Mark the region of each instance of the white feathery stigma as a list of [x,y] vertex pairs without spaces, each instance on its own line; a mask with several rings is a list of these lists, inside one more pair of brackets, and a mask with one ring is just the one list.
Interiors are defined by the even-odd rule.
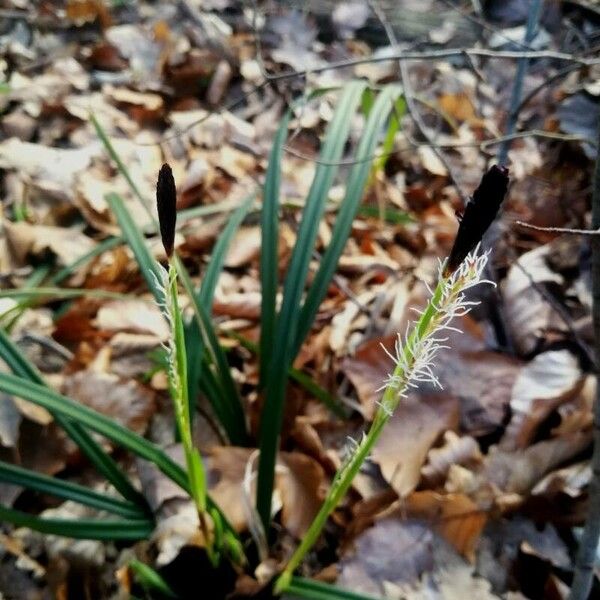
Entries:
[[431,296],[430,303],[424,311],[417,311],[421,318],[415,322],[410,322],[404,337],[398,334],[393,354],[381,346],[394,364],[394,368],[378,391],[385,390],[381,400],[377,403],[383,416],[390,418],[401,399],[405,397],[409,388],[417,388],[420,383],[428,382],[441,389],[442,385],[433,370],[435,356],[440,349],[449,347],[443,343],[449,338],[443,336],[445,331],[463,332],[450,324],[454,318],[466,315],[478,302],[466,300],[465,291],[480,283],[496,284],[481,278],[488,260],[489,252],[479,253],[479,246],[473,250],[450,276],[443,278],[444,263],[439,263],[439,282],[436,290],[432,290],[427,286]]
[[[176,273],[174,269],[169,270],[165,269],[160,263],[156,263],[157,271],[152,271],[151,273],[160,296],[160,300],[156,302],[167,322],[170,331],[173,331],[174,325],[174,319],[171,293],[170,295],[171,278],[176,277]],[[179,380],[179,373],[177,367],[176,347],[173,336],[169,336],[168,341],[160,344],[167,351],[168,373],[168,380],[172,391],[179,389],[181,383]],[[179,394],[172,394],[173,399],[177,400]],[[183,407],[178,406],[176,401],[176,410],[180,411]]]

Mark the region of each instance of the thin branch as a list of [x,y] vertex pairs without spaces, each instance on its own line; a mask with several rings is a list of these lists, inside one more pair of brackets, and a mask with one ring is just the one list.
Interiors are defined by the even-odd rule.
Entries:
[[[415,97],[410,80],[407,62],[400,60],[399,65],[401,81],[407,110],[415,125],[421,134],[429,144],[434,144],[434,136],[424,121],[415,103]],[[432,150],[447,172],[464,204],[468,202],[468,196],[457,182],[457,178],[451,165],[439,146],[435,145],[431,145]],[[369,0],[368,3],[374,13],[382,25],[391,44],[394,48],[398,48],[398,42],[394,31],[387,20],[385,15],[378,4],[377,0]]]
[[450,149],[470,147],[477,147],[483,152],[489,147],[508,139],[512,140],[533,137],[567,142],[571,141],[584,142],[588,143],[595,147],[595,142],[583,136],[571,134],[564,134],[539,130],[530,130],[483,140],[470,142],[420,142],[407,138],[409,144],[402,148],[398,148],[390,152],[382,152],[358,159],[351,158],[339,161],[322,161],[309,154],[304,153],[284,145],[284,151],[288,154],[302,160],[308,161],[327,166],[350,166],[364,162],[369,162],[375,159],[401,154],[412,150],[417,147],[423,146],[435,148],[445,148]]
[[312,74],[318,74],[330,70],[336,70],[360,65],[398,60],[437,60],[447,58],[458,57],[466,55],[472,57],[476,56],[499,59],[510,59],[517,60],[522,58],[531,59],[541,59],[562,60],[588,66],[600,64],[600,57],[590,58],[554,51],[520,51],[492,50],[485,48],[459,48],[438,49],[425,51],[402,51],[381,56],[375,56],[349,59],[328,63],[324,65],[302,70],[292,70],[277,74],[267,74],[268,81],[277,81]]
[[[509,135],[515,132],[517,125],[523,90],[524,80],[529,64],[529,58],[523,57],[519,59],[513,85],[510,102],[506,132]],[[542,0],[533,0],[530,6],[529,11],[524,41],[527,46],[531,44],[537,34],[540,15],[542,7]],[[498,163],[502,165],[507,164],[508,154],[511,144],[511,140],[507,140],[502,143],[498,153]]]
[[579,229],[555,227],[550,227],[538,226],[520,221],[515,221],[515,224],[526,228],[538,231],[553,233],[569,234],[591,236],[596,236],[600,235],[600,229],[595,230],[593,229]]
[[[592,479],[589,486],[589,510],[580,543],[572,586],[569,600],[585,600],[589,597],[593,582],[594,572],[594,567],[600,534],[600,382],[597,380],[594,408],[594,428],[593,432],[594,448],[591,464],[592,470]],[[600,365],[600,236],[595,236],[591,238],[592,256],[592,288],[593,304],[592,309],[596,363]],[[592,227],[595,231],[600,229],[600,152],[597,152],[593,181],[592,218]],[[600,125],[598,131],[598,138],[600,146]]]

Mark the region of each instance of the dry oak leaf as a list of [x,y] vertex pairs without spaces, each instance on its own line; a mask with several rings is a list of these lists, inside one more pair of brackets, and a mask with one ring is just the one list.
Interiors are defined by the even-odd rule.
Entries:
[[444,480],[451,466],[456,464],[461,465],[479,464],[483,458],[477,441],[472,436],[458,436],[454,431],[446,431],[444,435],[444,445],[438,448],[432,448],[429,452],[427,458],[427,464],[424,465],[421,471],[422,475],[428,486],[434,487],[441,484]]
[[3,224],[8,248],[14,263],[18,266],[26,265],[30,256],[42,256],[48,251],[56,256],[59,265],[64,266],[71,263],[92,250],[96,244],[94,240],[74,228],[67,228],[39,225],[34,225],[24,222],[11,223],[5,219]]
[[65,377],[62,390],[64,394],[113,419],[118,423],[137,433],[144,433],[155,410],[154,393],[134,380],[124,380],[113,374],[101,372],[93,369],[86,369]]
[[551,470],[581,452],[588,447],[592,439],[592,431],[583,431],[539,442],[525,449],[512,452],[506,452],[496,447],[492,448],[485,458],[483,472],[485,478],[499,490],[508,494],[524,495],[529,493]]
[[[281,517],[282,524],[297,538],[302,538],[320,507],[324,497],[325,475],[323,469],[314,459],[297,452],[283,452],[279,454],[276,481],[276,489],[280,497],[282,510]],[[206,459],[208,485],[213,498],[236,529],[241,530],[247,526],[248,513],[241,498],[244,493],[251,506],[253,502],[253,495],[251,489],[249,494],[244,484],[244,477],[253,454],[254,449],[230,447],[213,447],[208,451]]]
[[506,320],[518,351],[523,354],[533,351],[544,332],[551,328],[561,329],[565,326],[557,316],[555,311],[542,297],[534,285],[554,284],[561,285],[564,280],[562,276],[549,268],[547,261],[552,249],[550,245],[545,245],[523,254],[510,268],[506,278],[502,283],[501,288],[505,308]]
[[417,395],[412,395],[402,401],[386,426],[372,452],[372,461],[379,466],[385,479],[401,498],[405,497],[417,487],[421,477],[421,469],[431,448],[446,430],[457,428],[459,420],[459,403],[457,398],[446,394]]
[[140,334],[151,334],[157,339],[156,346],[169,337],[169,329],[164,317],[156,303],[136,298],[132,299],[116,300],[105,303],[98,311],[94,324],[100,331],[119,331]]
[[463,556],[473,563],[475,556],[475,550],[481,534],[487,520],[487,514],[478,507],[476,503],[463,494],[441,494],[426,490],[412,493],[407,499],[398,501],[398,510],[402,511],[410,518],[421,519],[431,523],[433,528]]
[[462,600],[469,598],[480,600],[490,600],[499,598],[491,593],[491,587],[488,581],[475,575],[473,566],[459,556],[450,544],[421,520],[409,519],[386,518],[379,521],[371,528],[360,535],[355,542],[356,550],[344,556],[340,562],[340,576],[336,584],[355,592],[405,600]]
[[574,397],[581,389],[584,382],[576,357],[567,350],[545,352],[537,355],[532,361],[525,365],[517,377],[513,387],[510,404],[512,417],[499,446],[505,450],[512,450],[526,448],[533,438],[538,427],[548,416],[555,409],[561,404]]

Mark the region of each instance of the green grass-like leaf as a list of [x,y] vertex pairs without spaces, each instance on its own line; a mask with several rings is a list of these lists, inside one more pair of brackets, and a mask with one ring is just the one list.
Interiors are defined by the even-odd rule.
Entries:
[[357,162],[353,167],[346,183],[346,193],[339,210],[332,233],[330,244],[323,254],[318,268],[299,315],[295,341],[292,352],[292,360],[295,358],[311,327],[319,307],[325,296],[348,238],[370,171],[370,161],[364,160],[373,155],[378,144],[380,132],[394,106],[394,102],[400,91],[396,86],[388,86],[380,93],[369,113],[356,155]]
[[42,533],[80,539],[91,539],[112,541],[121,540],[136,540],[148,538],[153,531],[154,523],[149,519],[125,519],[119,520],[81,519],[76,520],[40,517],[17,510],[0,506],[0,521],[8,522],[19,527],[25,527]]
[[268,369],[271,365],[276,315],[276,298],[278,283],[278,253],[281,162],[284,146],[287,136],[291,110],[288,110],[284,116],[279,127],[270,153],[265,181],[261,214],[261,244],[260,267],[261,291],[260,369],[260,388],[264,387]]
[[121,229],[123,237],[127,242],[131,249],[138,264],[140,271],[153,295],[157,301],[161,302],[161,294],[158,282],[159,273],[157,264],[147,247],[142,234],[133,220],[122,199],[117,193],[108,193],[105,198],[111,210],[114,214]]
[[293,598],[300,598],[310,600],[382,600],[369,595],[360,594],[329,584],[301,577],[294,576],[290,585],[286,590],[285,597],[290,600]]
[[130,519],[139,519],[142,515],[138,506],[131,502],[120,500],[92,490],[82,485],[48,476],[44,474],[37,473],[21,467],[0,461],[0,481],[24,487],[33,490],[76,502]]
[[99,289],[89,289],[85,288],[75,289],[52,287],[42,287],[33,288],[25,288],[2,290],[0,293],[0,297],[11,298],[23,298],[27,299],[34,298],[61,299],[70,299],[85,296],[104,299],[121,299],[129,297],[125,294]]
[[265,403],[263,408],[260,430],[260,448],[257,490],[257,508],[266,531],[269,525],[276,457],[283,414],[288,367],[291,365],[299,329],[301,300],[307,278],[310,261],[318,230],[318,224],[322,216],[329,191],[338,168],[330,165],[340,160],[350,129],[352,119],[366,86],[364,82],[351,82],[345,86],[332,120],[328,127],[320,158],[306,202],[284,285],[282,306],[275,327],[272,355],[277,358],[271,362],[265,381]]
[[[140,507],[141,514],[145,514],[148,510],[146,500],[131,484],[120,468],[102,448],[79,423],[70,420],[59,412],[49,409],[59,426],[63,428],[68,435],[87,457],[94,466],[117,490],[123,497]],[[41,375],[0,327],[0,356],[14,373],[21,378],[20,381],[36,384],[42,389],[49,389],[44,387],[45,383]]]
[[357,214],[363,217],[372,218],[378,218],[384,220],[384,221],[393,225],[402,225],[414,222],[413,216],[404,211],[390,207],[385,207],[381,208],[373,205],[363,205],[358,208]]
[[148,565],[136,559],[133,559],[127,564],[133,573],[135,578],[146,591],[155,591],[169,598],[177,598],[177,595],[173,591],[165,580],[158,572]]
[[[247,436],[244,409],[224,353],[218,342],[218,338],[210,317],[216,287],[230,245],[233,238],[254,202],[253,194],[233,213],[214,247],[210,261],[206,269],[200,286],[191,296],[194,303],[194,308],[198,318],[190,323],[186,328],[185,334],[188,357],[189,397],[193,407],[202,381],[200,377],[202,360],[206,345],[210,346],[210,352],[218,373],[218,379],[222,389],[222,400],[229,416],[226,422],[221,423],[232,443],[238,445],[246,445],[248,441]],[[184,285],[189,287],[189,277]],[[180,274],[185,271],[180,267]]]
[[[186,471],[156,445],[116,423],[109,418],[50,389],[11,374],[0,373],[0,390],[4,392],[30,401],[45,408],[56,416],[63,417],[66,421],[70,419],[100,434],[140,457],[151,462],[163,473],[189,494],[191,490]],[[218,510],[225,530],[233,544],[237,540],[237,536],[231,525],[209,496],[207,500],[207,508]],[[241,554],[240,547],[231,547],[230,551]]]

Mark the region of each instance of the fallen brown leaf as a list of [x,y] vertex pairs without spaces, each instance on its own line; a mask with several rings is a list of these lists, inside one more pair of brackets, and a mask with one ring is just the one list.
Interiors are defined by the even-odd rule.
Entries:
[[383,432],[372,453],[372,459],[380,468],[383,476],[402,499],[415,489],[421,479],[421,469],[432,446],[445,431],[457,428],[459,420],[459,404],[457,398],[444,394],[433,394],[429,395],[410,396],[401,402]]
[[583,384],[577,358],[567,350],[545,352],[539,354],[529,363],[525,365],[517,377],[512,390],[510,405],[512,412],[512,417],[499,446],[506,451],[526,448],[533,438],[538,427],[554,409],[577,394]]

